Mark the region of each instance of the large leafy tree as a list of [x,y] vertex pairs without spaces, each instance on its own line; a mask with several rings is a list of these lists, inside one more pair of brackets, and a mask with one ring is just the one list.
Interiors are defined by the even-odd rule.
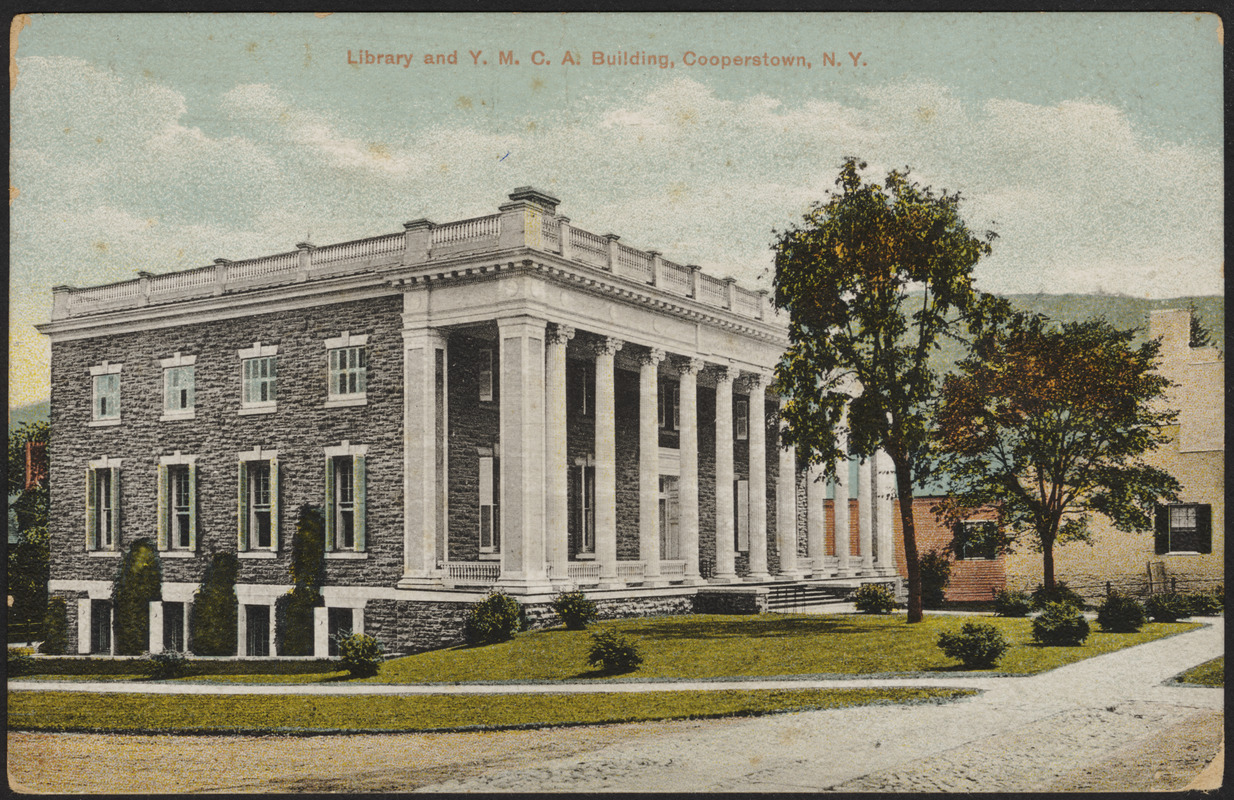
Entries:
[[[790,427],[787,436],[803,458],[833,476],[835,462],[852,454],[867,457],[883,448],[894,462],[908,573],[908,622],[922,620],[921,581],[912,511],[913,487],[930,473],[931,414],[938,395],[939,378],[929,359],[944,337],[959,337],[997,306],[972,288],[972,272],[981,257],[989,253],[994,233],[973,233],[959,216],[960,195],[935,191],[911,181],[907,171],[890,171],[882,184],[862,179],[865,164],[851,157],[844,161],[832,196],[805,215],[802,225],[776,233],[774,303],[789,314],[791,344],[777,368],[777,383],[788,398],[782,412]],[[836,433],[847,430],[847,453],[838,449]]]
[[953,499],[943,512],[955,521],[980,506],[997,508],[1012,536],[1025,535],[1043,554],[1044,586],[1054,589],[1054,547],[1071,541],[1089,541],[1091,514],[1102,514],[1121,532],[1151,529],[1155,504],[1176,499],[1180,485],[1171,475],[1146,463],[1141,457],[1169,439],[1166,427],[1177,417],[1161,403],[1170,382],[1154,370],[1160,345],[1156,340],[1133,345],[1135,330],[1118,330],[1103,319],[1054,326],[1041,315],[1017,314],[981,334],[956,374],[946,377],[938,422],[945,467],[952,477]]

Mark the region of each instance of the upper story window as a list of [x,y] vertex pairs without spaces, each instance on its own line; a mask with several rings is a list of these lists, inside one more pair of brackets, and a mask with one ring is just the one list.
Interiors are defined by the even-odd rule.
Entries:
[[256,341],[252,347],[238,351],[241,362],[241,414],[270,413],[276,409],[277,393],[277,345],[263,345]]
[[278,526],[279,522],[279,476],[277,451],[257,449],[239,454],[238,515],[238,548],[240,552],[277,551],[279,546]]
[[92,419],[89,424],[93,426],[118,425],[121,421],[120,408],[120,375],[123,364],[113,364],[106,361],[90,368],[92,379]]
[[348,551],[361,552],[367,550],[366,533],[366,445],[352,445],[345,440],[340,446],[326,448],[326,506],[325,513],[327,550],[339,553]]
[[738,398],[735,403],[735,410],[733,422],[734,435],[736,440],[748,440],[749,407],[749,403],[747,399],[743,398]]
[[661,429],[672,431],[678,430],[680,425],[680,412],[679,385],[675,383],[660,383],[659,388],[658,411],[658,424]]
[[340,336],[326,341],[328,352],[328,393],[327,406],[363,405],[367,402],[366,388],[367,376],[367,334],[353,335],[346,331]]
[[171,358],[160,360],[164,373],[164,389],[163,420],[194,418],[195,414],[195,364],[196,356],[184,356],[178,352]]
[[87,473],[86,498],[86,548],[91,551],[117,551],[120,523],[120,459],[105,459],[89,462]]
[[1212,539],[1211,506],[1207,504],[1175,504],[1157,507],[1156,518],[1155,552],[1159,554],[1176,553],[1197,553],[1208,554],[1212,552]]
[[176,451],[174,455],[161,457],[158,472],[158,542],[160,550],[196,551],[197,547],[197,480],[196,457]]

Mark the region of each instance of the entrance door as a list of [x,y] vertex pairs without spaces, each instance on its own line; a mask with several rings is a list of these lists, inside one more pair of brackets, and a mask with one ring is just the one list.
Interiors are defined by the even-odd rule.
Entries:
[[246,619],[246,651],[249,656],[269,656],[270,624],[269,606],[261,605],[249,605],[245,607]]
[[90,652],[97,654],[110,654],[112,646],[111,638],[112,634],[112,617],[110,601],[102,600],[92,600],[91,605],[91,643]]
[[662,475],[659,479],[659,517],[660,539],[660,556],[662,560],[676,560],[681,558],[681,552],[679,522],[679,507],[678,476]]

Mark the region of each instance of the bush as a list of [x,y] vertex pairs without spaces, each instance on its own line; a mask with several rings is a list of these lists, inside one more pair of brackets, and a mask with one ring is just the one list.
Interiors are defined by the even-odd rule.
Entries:
[[1145,610],[1149,618],[1156,622],[1171,623],[1190,615],[1190,604],[1184,596],[1177,593],[1170,592],[1150,596],[1145,603]]
[[21,648],[7,647],[6,675],[11,677],[29,674],[34,671],[34,664],[33,651],[28,648]]
[[1223,610],[1222,604],[1215,595],[1201,592],[1185,595],[1184,599],[1190,616],[1216,616],[1221,614]]
[[523,616],[520,604],[513,599],[499,592],[494,592],[468,610],[464,626],[464,637],[468,644],[481,645],[506,641],[512,638],[523,626]]
[[163,651],[165,652],[150,655],[148,666],[151,678],[157,680],[177,678],[184,676],[188,670],[188,661],[184,653],[176,651]]
[[862,613],[881,614],[888,614],[896,606],[893,592],[884,584],[864,584],[850,597],[855,604],[858,611]]
[[124,552],[114,585],[112,599],[115,612],[115,645],[117,655],[135,655],[145,652],[149,645],[149,602],[161,599],[161,564],[157,548],[148,538],[140,538],[133,542],[128,551]]
[[1138,631],[1147,621],[1144,607],[1134,598],[1123,595],[1117,592],[1111,592],[1102,603],[1098,610],[1097,621],[1103,630],[1112,632],[1131,633]]
[[952,561],[947,555],[936,550],[932,550],[919,559],[919,569],[922,585],[922,599],[923,607],[933,609],[942,608],[945,597],[945,591],[949,582],[952,566]]
[[324,521],[319,508],[306,504],[300,508],[296,530],[292,539],[289,571],[294,585],[292,590],[276,601],[276,647],[279,655],[306,656],[314,655],[314,609],[325,604],[318,587],[324,582]]
[[1032,601],[1027,593],[1016,591],[1000,590],[995,597],[994,605],[996,615],[1006,617],[1026,617],[1032,608]]
[[236,654],[237,640],[238,602],[235,590],[238,561],[234,553],[214,553],[206,568],[202,584],[194,596],[190,623],[192,650],[196,655],[217,656],[231,656]]
[[338,637],[338,650],[342,666],[355,678],[370,677],[378,674],[384,655],[383,647],[377,639],[367,634],[355,633]]
[[1083,597],[1069,588],[1064,581],[1056,581],[1053,590],[1047,590],[1043,585],[1039,584],[1031,595],[1032,606],[1034,610],[1041,610],[1051,603],[1058,603],[1070,605],[1078,609],[1082,609],[1086,606]]
[[600,629],[591,634],[592,644],[589,651],[588,664],[599,668],[601,672],[613,674],[629,672],[635,670],[643,661],[634,641],[610,629]]
[[964,624],[959,633],[941,632],[938,638],[938,645],[947,656],[961,661],[966,669],[979,669],[992,668],[1010,645],[1002,634],[995,626],[988,623],[969,623]]
[[39,648],[39,652],[50,655],[63,655],[67,649],[68,641],[67,605],[64,597],[51,597],[47,604],[47,609],[44,621],[44,638]]
[[1090,632],[1089,624],[1077,607],[1067,603],[1048,603],[1040,615],[1033,620],[1032,631],[1033,639],[1042,644],[1053,646],[1077,646],[1083,644]]
[[580,591],[563,592],[556,597],[552,604],[552,608],[558,615],[568,630],[584,630],[588,624],[597,618],[597,609],[595,603],[590,600]]

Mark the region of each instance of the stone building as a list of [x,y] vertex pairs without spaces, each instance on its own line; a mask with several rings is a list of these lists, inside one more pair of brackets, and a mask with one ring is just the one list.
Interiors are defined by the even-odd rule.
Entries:
[[121,551],[139,537],[157,541],[163,569],[162,601],[152,604],[151,651],[186,647],[190,604],[212,552],[238,554],[239,656],[275,654],[274,603],[289,590],[290,542],[301,506],[318,505],[326,518],[325,608],[318,609],[317,648],[324,654],[330,633],[345,629],[375,633],[391,650],[406,651],[452,640],[464,609],[495,587],[520,598],[534,622],[564,587],[583,588],[608,615],[684,612],[704,600],[717,608],[764,608],[789,586],[899,582],[895,575],[886,458],[872,460],[835,490],[858,498],[856,538],[828,535],[823,484],[797,469],[793,450],[779,447],[771,371],[787,343],[786,329],[762,293],[572,225],[544,192],[523,187],[492,215],[443,224],[416,219],[398,233],[319,247],[302,242],[295,251],[89,288],[55,287],[52,321],[40,328],[52,341],[52,593],[69,599],[70,637],[78,653],[111,649],[111,593]]

